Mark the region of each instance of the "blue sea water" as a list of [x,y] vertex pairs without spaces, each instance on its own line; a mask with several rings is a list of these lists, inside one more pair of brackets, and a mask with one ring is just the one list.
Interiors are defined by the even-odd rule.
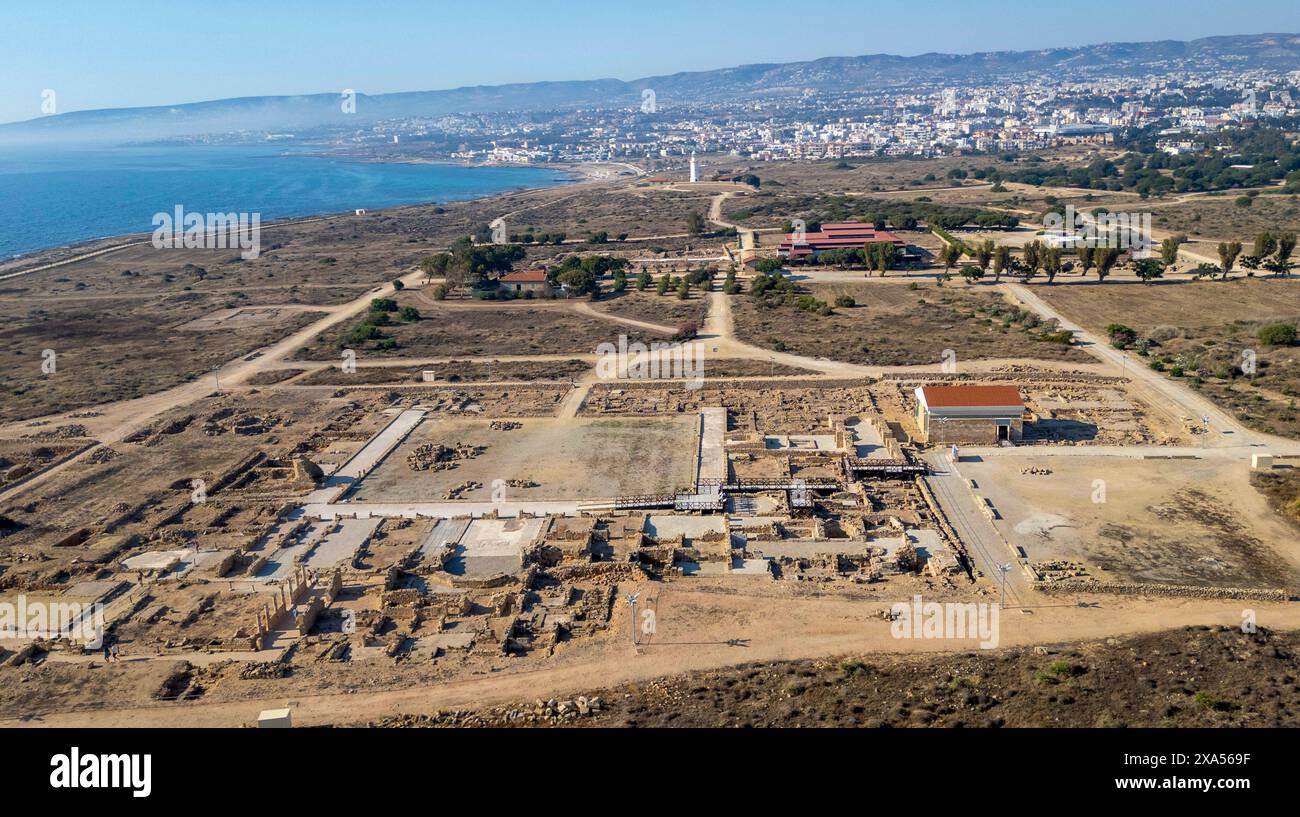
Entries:
[[171,213],[178,204],[188,212],[260,213],[263,222],[279,218],[475,198],[525,187],[541,187],[564,183],[570,176],[557,169],[526,167],[472,167],[436,164],[365,163],[311,155],[283,146],[152,146],[100,148],[0,148],[0,259],[95,238],[152,231],[155,213]]

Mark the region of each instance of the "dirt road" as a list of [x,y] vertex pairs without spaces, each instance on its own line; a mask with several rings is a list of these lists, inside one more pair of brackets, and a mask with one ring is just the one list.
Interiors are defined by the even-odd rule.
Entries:
[[[391,282],[377,287],[344,306],[320,309],[329,314],[267,347],[223,364],[214,371],[212,377],[194,381],[139,398],[93,407],[99,416],[72,418],[67,413],[41,419],[55,425],[74,422],[86,426],[90,435],[100,444],[5,491],[0,491],[0,499],[10,499],[43,483],[100,447],[118,442],[166,412],[195,402],[223,388],[241,385],[256,373],[272,368],[319,334],[366,311],[372,299],[392,295],[396,290]],[[30,432],[33,419],[0,427],[0,437],[16,437]],[[409,274],[402,281],[412,287],[424,274],[418,272]]]
[[1045,318],[1058,320],[1062,328],[1070,330],[1089,353],[1109,364],[1120,374],[1131,379],[1134,389],[1150,406],[1167,411],[1172,410],[1178,421],[1185,417],[1197,422],[1202,418],[1209,418],[1210,433],[1205,442],[1210,447],[1242,448],[1242,456],[1249,456],[1249,449],[1269,450],[1275,453],[1300,453],[1300,443],[1250,430],[1229,414],[1185,386],[1168,378],[1129,356],[1067,318],[1024,285],[1006,282],[1006,291],[1028,308]]
[[[629,592],[660,593],[656,638],[638,654],[619,639],[590,649],[557,654],[551,665],[539,670],[510,672],[404,689],[310,695],[296,694],[228,702],[204,702],[52,713],[27,721],[4,720],[10,726],[107,727],[142,726],[226,727],[252,724],[262,709],[291,706],[296,727],[365,721],[396,713],[427,713],[446,708],[465,708],[583,693],[626,682],[645,681],[685,671],[723,667],[751,661],[787,660],[862,653],[961,652],[978,648],[974,641],[894,640],[879,612],[906,598],[871,599],[831,597],[775,598],[763,594],[762,603],[742,590],[723,593],[702,584],[685,587],[677,584],[626,588]],[[1062,643],[1161,630],[1183,625],[1240,625],[1243,603],[1104,597],[1092,607],[1053,601],[1024,613],[1007,611],[1002,615],[999,647]],[[1261,626],[1277,629],[1300,628],[1300,606],[1251,604]],[[627,631],[626,610],[619,604],[610,632]]]

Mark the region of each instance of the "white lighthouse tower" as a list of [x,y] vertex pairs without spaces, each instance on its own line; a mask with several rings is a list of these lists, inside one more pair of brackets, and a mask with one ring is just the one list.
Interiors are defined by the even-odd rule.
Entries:
[[691,184],[698,183],[698,169],[695,151],[693,149],[690,159],[690,175],[689,179]]

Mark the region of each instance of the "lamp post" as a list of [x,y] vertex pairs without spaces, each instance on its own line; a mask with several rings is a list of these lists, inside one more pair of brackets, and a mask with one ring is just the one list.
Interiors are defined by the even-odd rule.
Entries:
[[1010,563],[1000,563],[996,565],[1001,575],[1001,593],[999,607],[1005,607],[1005,597],[1006,577],[1012,566]]
[[639,647],[637,630],[636,607],[639,598],[639,594],[631,594],[627,596],[626,601],[630,609],[631,631],[632,643],[634,647]]

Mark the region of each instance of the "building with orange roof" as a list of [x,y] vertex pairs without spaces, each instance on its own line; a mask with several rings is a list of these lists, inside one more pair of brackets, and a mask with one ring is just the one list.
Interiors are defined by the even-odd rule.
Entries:
[[1000,385],[927,385],[916,388],[917,410],[916,418],[923,442],[937,444],[979,444],[996,445],[1002,442],[1016,442],[1022,438],[1025,405],[1018,386]]

